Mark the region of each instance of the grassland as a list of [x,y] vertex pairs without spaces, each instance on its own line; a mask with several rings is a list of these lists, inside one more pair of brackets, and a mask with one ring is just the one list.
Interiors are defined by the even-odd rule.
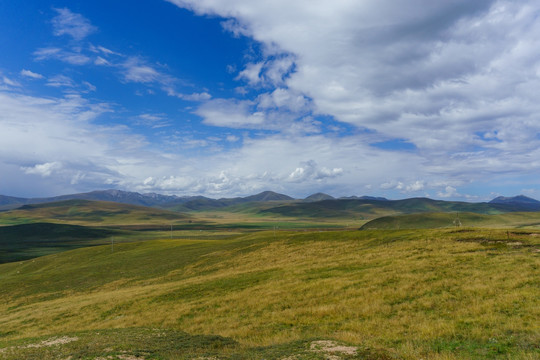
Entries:
[[540,286],[540,231],[481,229],[436,230],[386,230],[306,232],[273,231],[244,234],[212,239],[178,238],[119,244],[112,253],[110,246],[84,248],[24,261],[0,265],[0,359],[39,358],[188,359],[536,359],[540,357],[539,308]]
[[[255,230],[279,228],[311,228],[315,224],[298,221],[284,221],[278,218],[264,219],[243,214],[205,213],[198,216],[151,208],[110,202],[81,200],[68,200],[51,203],[23,206],[17,209],[0,213],[0,263],[24,260],[77,248],[115,243],[136,242],[169,237],[175,237],[205,239],[220,239]],[[329,223],[330,227],[337,226]]]
[[10,225],[39,222],[43,222],[78,225],[88,226],[127,225],[142,224],[146,225],[181,224],[189,223],[191,219],[188,215],[175,212],[139,206],[100,201],[76,200],[67,200],[58,202],[23,206],[17,209],[6,212],[0,213],[0,225]]
[[361,228],[364,229],[421,229],[446,228],[454,228],[457,226],[461,226],[479,228],[521,228],[525,229],[529,228],[536,229],[540,228],[540,212],[513,212],[501,214],[495,214],[491,215],[467,212],[463,213],[450,212],[442,213],[436,213],[404,214],[380,217],[365,223]]
[[100,201],[68,200],[59,202],[24,206],[18,209],[0,213],[0,263],[23,260],[76,248],[114,243],[135,242],[166,237],[175,237],[209,239],[229,237],[239,233],[269,229],[317,229],[340,228],[351,226],[359,227],[361,223],[343,219],[321,220],[316,222],[311,219],[285,217],[271,214],[258,215],[240,208],[235,211],[206,211],[187,214],[139,206]]

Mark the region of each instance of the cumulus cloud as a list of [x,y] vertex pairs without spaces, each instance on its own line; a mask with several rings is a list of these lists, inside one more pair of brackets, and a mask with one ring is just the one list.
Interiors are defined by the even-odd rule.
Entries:
[[382,183],[379,187],[384,190],[388,190],[390,189],[397,190],[404,194],[417,192],[425,189],[425,181],[417,180],[408,184],[401,181],[394,181]]
[[[0,91],[0,144],[0,171],[3,175],[2,183],[11,182],[14,189],[20,186],[22,195],[44,195],[38,191],[56,194],[72,191],[87,191],[106,186],[145,192],[149,191],[185,195],[201,194],[217,197],[247,195],[270,189],[295,196],[304,196],[317,191],[325,191],[342,195],[357,194],[371,184],[379,184],[381,178],[394,179],[397,173],[401,180],[401,190],[397,181],[384,194],[398,196],[404,190],[417,191],[444,187],[444,176],[431,174],[421,181],[416,176],[417,171],[427,172],[423,166],[424,159],[418,154],[391,154],[373,149],[361,134],[337,137],[319,134],[309,135],[281,133],[258,137],[243,136],[241,145],[223,149],[218,152],[206,149],[217,139],[179,138],[175,149],[196,149],[195,154],[185,155],[181,151],[170,152],[153,144],[149,149],[147,139],[130,132],[126,127],[104,127],[93,123],[100,116],[111,109],[106,104],[92,103],[74,94],[58,99],[26,96]],[[143,113],[134,121],[151,126],[167,121],[167,116],[159,113]],[[41,177],[40,185],[47,189],[33,188],[36,193],[28,193],[28,185],[36,175]],[[226,141],[235,142],[240,140],[238,136],[228,135]],[[456,187],[460,182],[458,178],[451,186]]]
[[243,70],[241,70],[235,80],[244,80],[251,86],[279,86],[284,84],[285,79],[293,67],[294,63],[294,57],[289,54],[264,61],[253,63],[248,63]]
[[312,160],[303,163],[298,167],[291,173],[289,175],[287,181],[300,182],[312,180],[320,181],[329,178],[333,178],[338,176],[343,173],[343,168],[334,168],[330,169],[325,167],[319,168],[316,162]]
[[[76,95],[69,95],[63,98],[41,98],[0,91],[0,141],[3,145],[0,149],[0,171],[3,183],[12,183],[12,187],[35,196],[40,194],[30,192],[39,190],[42,185],[46,193],[55,192],[64,193],[78,175],[80,186],[102,184],[109,178],[118,178],[117,168],[113,166],[117,161],[110,158],[108,153],[115,153],[114,142],[119,133],[118,129],[93,126],[90,122],[109,109],[105,104],[91,103]],[[28,186],[36,182],[26,177],[36,175],[44,177],[39,186]]]
[[62,167],[62,164],[58,162],[47,162],[49,163],[37,164],[32,167],[22,167],[21,169],[27,174],[32,174],[39,175],[43,177],[47,177],[51,175],[53,171],[58,170]]
[[58,15],[52,19],[52,24],[54,29],[54,33],[56,36],[67,35],[71,36],[74,40],[81,40],[98,29],[90,23],[90,21],[80,14],[73,12],[66,8],[61,9],[55,9]]
[[457,191],[457,189],[451,186],[446,186],[444,190],[445,191],[440,191],[436,194],[440,197],[443,198],[448,198],[460,196],[460,195]]
[[[237,80],[239,99],[212,97],[207,89],[180,91],[180,81],[165,66],[141,56],[124,55],[100,45],[81,45],[81,41],[97,30],[86,18],[67,9],[58,9],[53,24],[55,35],[72,37],[68,47],[43,47],[33,52],[36,61],[57,60],[69,65],[102,66],[100,70],[117,72],[122,81],[147,86],[147,92],[159,90],[180,99],[202,103],[192,111],[201,117],[204,124],[223,128],[219,140],[197,134],[175,133],[147,147],[149,139],[132,134],[126,127],[102,128],[92,122],[111,108],[73,96],[61,98],[40,98],[0,92],[0,173],[24,176],[44,175],[44,181],[88,187],[103,183],[135,190],[223,196],[246,195],[261,190],[272,189],[293,195],[325,190],[350,196],[366,189],[392,196],[431,192],[442,198],[466,197],[463,188],[468,184],[504,177],[509,182],[525,174],[535,180],[540,174],[540,105],[535,96],[540,90],[539,24],[540,5],[533,1],[479,0],[436,1],[418,0],[400,3],[389,0],[346,1],[255,1],[169,0],[200,15],[223,17],[222,27],[234,36],[248,36],[260,44],[261,53],[227,69]],[[134,125],[157,128],[169,125],[168,116],[150,108],[142,114],[128,117]],[[95,90],[91,83],[78,83],[67,77],[55,76],[48,78],[47,85],[82,91]],[[384,150],[368,145],[398,139],[414,145],[412,151]],[[15,80],[0,78],[4,91]],[[231,135],[227,128],[242,129],[242,135]],[[39,79],[28,70],[20,76]],[[215,152],[215,144],[221,141],[222,148]],[[335,133],[323,133],[328,128],[336,129]]]
[[263,81],[260,77],[260,75],[261,71],[264,64],[263,62],[258,62],[260,63],[251,63],[247,64],[246,68],[240,72],[236,79],[243,79],[247,81],[251,86],[257,85]]
[[[533,35],[538,24],[534,19],[539,10],[537,4],[500,1],[415,2],[400,5],[390,1],[340,2],[297,2],[293,5],[280,1],[264,4],[238,0],[233,2],[219,3],[208,1],[170,1],[180,6],[189,8],[200,14],[212,14],[234,19],[244,27],[246,33],[274,50],[295,55],[295,70],[286,81],[287,86],[312,98],[318,112],[333,115],[336,119],[362,127],[368,127],[393,137],[405,137],[421,148],[430,149],[442,146],[450,150],[464,146],[473,146],[471,138],[475,131],[501,129],[510,121],[526,124],[539,110],[531,94],[521,90],[539,86],[535,53],[538,41]],[[262,62],[248,64],[239,76],[252,84],[261,83]],[[283,13],[282,8],[291,6],[291,10]],[[505,137],[503,141],[513,143],[512,139]]]

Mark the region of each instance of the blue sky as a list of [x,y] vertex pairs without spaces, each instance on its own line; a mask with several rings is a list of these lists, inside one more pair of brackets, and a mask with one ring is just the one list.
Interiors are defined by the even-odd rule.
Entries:
[[98,1],[33,1],[0,3],[0,194],[33,197],[115,188],[132,191],[217,197],[244,196],[270,189],[300,198],[321,191],[335,196],[368,195],[396,198],[419,196],[455,200],[482,201],[501,195],[523,194],[540,199],[540,109],[536,94],[540,93],[540,5],[532,1],[444,1],[414,0],[406,3],[387,0],[335,1],[172,0],[168,1],[108,2]]

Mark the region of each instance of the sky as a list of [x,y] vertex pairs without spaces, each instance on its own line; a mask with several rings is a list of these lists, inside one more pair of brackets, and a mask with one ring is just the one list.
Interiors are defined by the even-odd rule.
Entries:
[[178,195],[203,195],[214,198],[244,196],[270,190],[301,198],[320,191],[335,196],[370,195],[391,198],[426,197],[449,200],[484,201],[499,196],[524,195],[540,199],[540,7],[539,1],[433,0],[235,0],[45,1],[41,0],[15,1],[0,0],[0,195],[40,197],[107,189]]

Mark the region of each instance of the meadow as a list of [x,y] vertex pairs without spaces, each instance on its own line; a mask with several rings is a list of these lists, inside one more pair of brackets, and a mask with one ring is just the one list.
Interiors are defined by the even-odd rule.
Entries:
[[32,259],[0,265],[0,358],[71,359],[353,359],[536,359],[540,357],[539,307],[540,283],[540,230],[451,228],[447,229],[306,231],[278,231],[239,232],[213,238],[162,235],[161,239],[102,246],[87,247]]
[[237,234],[263,230],[298,229],[332,229],[359,226],[366,221],[357,222],[353,219],[334,219],[314,221],[308,217],[295,218],[272,214],[259,214],[252,210],[247,212],[244,207],[237,207],[223,211],[199,211],[186,214],[167,210],[101,201],[75,200],[68,200],[58,202],[23,206],[15,210],[0,212],[0,263],[24,260],[82,247],[119,243],[146,241],[152,239],[173,238],[219,239]]

